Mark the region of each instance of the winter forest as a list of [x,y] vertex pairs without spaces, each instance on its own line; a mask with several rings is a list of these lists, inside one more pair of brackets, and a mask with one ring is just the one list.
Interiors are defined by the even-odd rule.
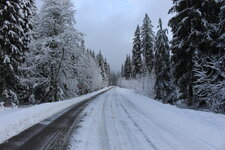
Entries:
[[61,100],[84,94],[109,86],[110,82],[110,67],[107,61],[101,53],[95,54],[93,50],[86,49],[82,34],[75,27],[75,11],[73,5],[70,0],[43,0],[44,4],[38,12],[34,0],[1,0],[0,3],[0,99],[1,105],[8,106],[23,104],[37,104],[45,102],[52,102]]
[[169,21],[168,25],[172,30],[173,37],[171,41],[168,40],[168,30],[163,28],[163,24],[160,18],[159,20],[157,33],[154,33],[152,23],[150,17],[146,13],[141,28],[138,24],[136,31],[134,33],[132,54],[127,55],[124,63],[121,68],[121,74],[123,78],[119,79],[119,85],[134,89],[138,92],[167,104],[171,104],[187,108],[210,110],[216,112],[225,112],[225,5],[224,1],[210,0],[173,0],[174,5],[169,11],[170,14],[176,14]]
[[157,29],[157,33],[154,33],[152,23],[150,17],[146,14],[143,21],[142,26],[138,25],[134,33],[132,54],[126,56],[126,60],[121,69],[121,77],[114,73],[111,73],[109,64],[100,51],[97,55],[94,50],[86,49],[83,33],[79,32],[75,27],[75,23],[80,20],[75,20],[75,10],[70,0],[43,0],[44,4],[38,12],[34,0],[2,0],[0,3],[0,99],[1,105],[8,106],[14,106],[22,104],[35,104],[58,101],[85,94],[108,86],[118,81],[119,86],[130,88],[157,100],[182,107],[197,109],[204,109],[223,113],[225,110],[225,36],[225,5],[223,0],[201,0],[197,1],[191,0],[173,0],[173,6],[168,12],[175,15],[170,20],[168,24],[171,28],[173,37],[171,41],[167,38],[168,30],[163,27],[164,22],[159,18]]
[[0,0],[0,150],[156,150],[225,150],[225,0],[82,0]]

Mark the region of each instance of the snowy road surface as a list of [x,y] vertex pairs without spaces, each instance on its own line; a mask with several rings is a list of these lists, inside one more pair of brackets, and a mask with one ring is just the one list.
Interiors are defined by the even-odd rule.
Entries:
[[0,144],[7,140],[8,139],[20,133],[25,130],[55,114],[67,109],[72,106],[92,97],[101,93],[111,88],[112,87],[108,87],[97,91],[93,92],[79,97],[68,100],[58,102],[39,104],[41,105],[35,105],[31,107],[23,108],[8,109],[2,108],[2,110],[0,106]]
[[225,150],[225,119],[224,115],[198,111],[181,109],[169,105],[165,105],[158,102],[132,92],[132,91],[120,88],[115,88],[99,97],[88,106],[83,113],[84,118],[80,125],[82,127],[75,131],[73,136],[71,139],[71,149],[74,150]]

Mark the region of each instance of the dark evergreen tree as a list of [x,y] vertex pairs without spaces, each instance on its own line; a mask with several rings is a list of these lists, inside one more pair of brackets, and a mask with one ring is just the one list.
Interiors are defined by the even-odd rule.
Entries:
[[122,63],[121,70],[121,76],[124,77],[124,65]]
[[93,49],[92,54],[93,58],[95,59],[96,58],[94,50]]
[[200,107],[206,108],[216,112],[225,112],[225,66],[225,55],[221,56],[217,55],[219,56],[211,55],[213,56],[208,56],[207,59],[203,58],[199,59],[195,59],[195,63],[194,76],[196,79],[194,89],[195,95],[196,93],[196,98],[198,101]]
[[81,50],[86,51],[88,52],[89,54],[89,50],[88,49],[86,50],[86,48],[84,40],[82,40],[81,43]]
[[132,72],[134,78],[138,77],[137,76],[142,74],[142,64],[141,49],[141,45],[140,32],[140,28],[141,27],[137,26],[137,29],[136,29],[133,41],[132,59],[132,63],[133,71],[132,70],[133,74]]
[[101,52],[101,50],[97,56],[96,55],[97,61],[101,70],[101,74],[105,83],[108,84],[109,84],[109,73],[108,72],[109,70],[107,62],[104,58]]
[[171,99],[170,95],[171,93],[171,83],[170,64],[170,60],[169,41],[167,35],[168,31],[167,29],[163,29],[162,26],[162,22],[160,18],[159,20],[158,31],[156,36],[156,40],[155,51],[156,51],[155,56],[155,72],[156,76],[155,91],[156,97],[154,98],[161,100],[166,103],[171,102],[172,102]]
[[105,57],[104,64],[105,72],[106,76],[107,84],[110,84],[110,79],[111,81],[110,76],[110,66],[109,66],[107,61]]
[[192,56],[193,50],[189,50],[190,42],[188,42],[189,40],[189,36],[191,33],[191,22],[192,16],[189,16],[190,12],[189,4],[188,4],[183,0],[179,2],[176,0],[174,0],[174,7],[170,10],[170,14],[175,12],[179,14],[177,15],[170,20],[169,25],[172,29],[173,34],[172,47],[171,47],[173,55],[172,57],[173,65],[173,71],[176,83],[178,86],[182,95],[178,98],[185,99],[189,99],[188,104],[191,105],[192,103],[193,92],[192,89],[192,78],[193,80],[192,73],[193,67]]
[[195,79],[193,75],[194,65],[194,59],[193,61],[194,54],[201,56],[208,55],[211,53],[217,53],[217,49],[215,49],[215,30],[214,26],[217,20],[217,4],[215,0],[206,1],[204,0],[194,1],[196,0],[173,0],[174,4],[173,8],[168,12],[172,13],[176,13],[178,14],[169,21],[169,25],[172,29],[173,35],[172,45],[171,47],[173,54],[172,60],[173,62],[173,72],[175,79],[175,81],[178,86],[180,90],[181,95],[180,99],[184,99],[187,105],[193,105],[193,83]]
[[24,48],[28,50],[28,45],[32,39],[33,37],[32,38],[32,34],[31,32],[34,26],[34,18],[37,14],[37,12],[35,11],[37,11],[34,0],[25,0],[23,1],[22,2],[22,9],[24,16],[24,22],[22,26],[24,30],[25,36],[23,38],[24,44]]
[[128,56],[127,54],[124,64],[123,73],[125,78],[128,79],[127,70],[127,68],[128,64],[127,66],[128,62]]
[[20,75],[22,79],[23,83],[23,92],[21,87],[20,98],[20,102],[24,103],[35,102],[33,94],[32,81],[26,78],[29,76],[29,69],[27,69],[29,64],[25,61],[29,56],[26,55],[29,53],[29,45],[31,42],[31,41],[35,39],[34,33],[33,30],[36,22],[37,23],[39,22],[36,20],[38,15],[37,14],[37,9],[35,5],[35,1],[33,0],[23,0],[22,3],[22,11],[24,15],[24,22],[22,26],[24,30],[24,36],[22,37],[23,41],[24,45],[23,43],[24,48],[22,49],[26,50],[27,53],[26,53],[23,65],[20,68]]
[[224,68],[225,62],[225,50],[224,46],[225,41],[224,34],[224,1],[211,1],[207,1],[202,4],[204,12],[202,11],[205,15],[207,20],[206,24],[208,25],[208,34],[210,38],[204,45],[205,49],[201,49],[200,53],[196,53],[194,59],[194,76],[196,80],[194,83],[194,91],[195,97],[198,101],[199,107],[204,107],[216,112],[225,112],[225,101],[224,97],[225,83],[225,75],[224,77],[225,72]]
[[220,4],[220,8],[219,19],[219,23],[218,27],[219,25],[218,36],[218,47],[220,50],[221,55],[224,55],[225,51],[225,1],[222,1]]
[[130,79],[132,76],[132,64],[131,59],[129,55],[128,56],[127,54],[126,59],[124,66],[124,75],[126,79]]
[[0,86],[1,84],[0,91],[0,97],[5,103],[5,105],[9,105],[14,103],[18,104],[19,102],[19,94],[23,88],[20,77],[19,76],[19,67],[24,60],[24,55],[25,51],[24,46],[24,39],[23,41],[24,33],[24,27],[23,29],[24,21],[24,15],[20,12],[22,12],[23,3],[19,0],[1,0],[0,3]]
[[153,53],[154,49],[154,41],[155,37],[154,36],[153,29],[152,29],[153,27],[151,23],[151,21],[148,15],[146,13],[141,30],[142,51],[143,52],[144,62],[146,66],[148,74],[149,73],[151,73],[154,66],[153,67],[154,63],[154,57]]
[[101,70],[101,73],[103,77],[105,72],[104,62],[104,58],[101,52],[101,50],[97,56],[96,55],[98,63]]

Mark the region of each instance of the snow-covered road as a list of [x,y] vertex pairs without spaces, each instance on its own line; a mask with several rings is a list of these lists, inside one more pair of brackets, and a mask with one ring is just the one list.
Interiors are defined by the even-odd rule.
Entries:
[[12,109],[8,108],[1,108],[0,106],[0,144],[12,137],[16,135],[38,123],[58,113],[65,111],[71,107],[72,106],[92,97],[93,97],[111,88],[112,87],[108,87],[85,95],[67,100],[56,102],[49,103],[45,103],[38,105],[34,105],[26,108],[16,108]]
[[81,127],[76,131],[71,139],[71,150],[77,150],[225,150],[225,117],[224,115],[181,109],[169,105],[165,105],[158,102],[137,94],[129,90],[120,88],[115,88],[99,97],[88,106],[84,112],[84,117],[83,121],[80,125]]

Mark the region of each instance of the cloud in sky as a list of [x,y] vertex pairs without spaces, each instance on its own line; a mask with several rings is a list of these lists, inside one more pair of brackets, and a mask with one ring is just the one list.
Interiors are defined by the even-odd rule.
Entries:
[[[172,17],[168,15],[168,11],[172,6],[172,0],[71,0],[74,4],[76,11],[76,16],[77,26],[78,30],[85,34],[86,47],[92,49],[96,51],[102,50],[102,52],[107,59],[111,66],[113,70],[119,71],[122,63],[124,62],[126,55],[131,53],[132,49],[132,41],[134,32],[136,28],[137,24],[142,25],[142,23],[145,13],[148,13],[154,27],[155,33],[159,17],[161,17],[164,23],[164,27],[167,27],[168,20]],[[37,0],[37,3],[40,7],[40,0]]]

